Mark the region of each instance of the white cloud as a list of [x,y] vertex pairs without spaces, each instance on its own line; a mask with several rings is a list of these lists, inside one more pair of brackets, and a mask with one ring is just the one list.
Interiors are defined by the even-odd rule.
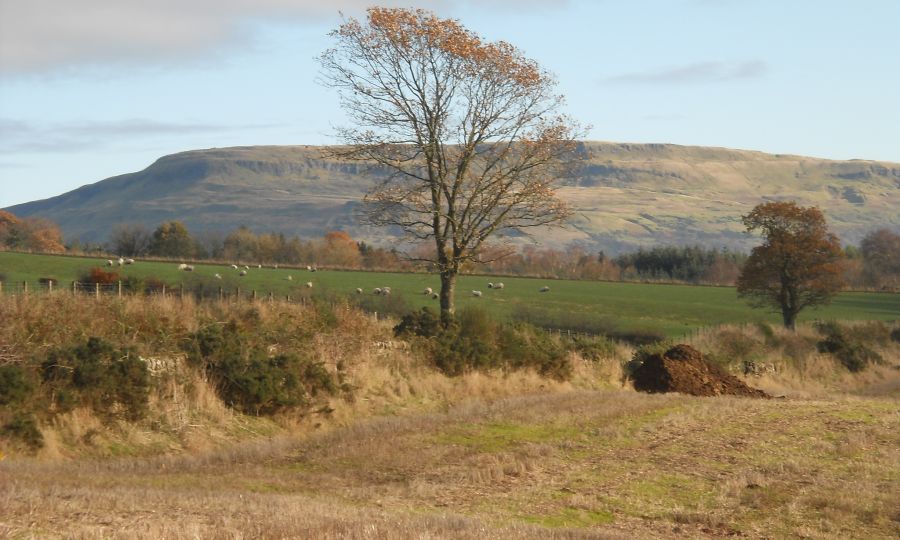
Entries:
[[[211,50],[226,44],[240,43],[248,39],[247,23],[261,19],[309,23],[337,17],[339,10],[351,15],[361,13],[374,0],[336,0],[329,2],[318,0],[0,0],[0,75],[30,73],[93,63],[140,61],[170,61]],[[565,0],[532,0],[522,3],[509,0],[452,2],[448,0],[426,0],[417,2],[421,7],[450,9],[461,4],[498,9],[533,9],[567,4]],[[388,6],[408,6],[410,2],[402,0],[378,0],[378,4]]]
[[239,125],[169,122],[136,118],[117,121],[100,122],[96,121],[47,125],[38,125],[17,120],[0,118],[0,154],[33,153],[58,153],[75,152],[103,147],[123,139],[134,139],[158,136],[171,137],[201,133],[216,134],[228,131],[240,131],[266,129],[280,126],[275,124],[261,124]]
[[635,83],[639,84],[716,82],[758,78],[763,76],[768,68],[764,62],[756,60],[735,63],[717,62],[711,61],[694,63],[686,65],[639,72],[635,72],[606,78],[605,81],[616,83]]

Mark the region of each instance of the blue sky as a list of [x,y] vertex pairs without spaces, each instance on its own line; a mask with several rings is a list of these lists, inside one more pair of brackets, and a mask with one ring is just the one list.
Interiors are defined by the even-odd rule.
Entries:
[[[191,149],[243,145],[333,143],[332,130],[344,120],[336,97],[316,83],[318,66],[314,58],[331,44],[327,33],[341,22],[339,11],[358,17],[370,2],[355,0],[27,0],[0,0],[0,207],[53,196],[114,175],[141,170],[162,155]],[[900,162],[900,2],[892,0],[825,1],[651,0],[480,0],[430,0],[413,4],[459,20],[489,40],[507,40],[556,74],[570,114],[591,128],[589,140],[719,146],[838,159],[862,158]],[[410,2],[386,1],[380,4],[408,7]]]

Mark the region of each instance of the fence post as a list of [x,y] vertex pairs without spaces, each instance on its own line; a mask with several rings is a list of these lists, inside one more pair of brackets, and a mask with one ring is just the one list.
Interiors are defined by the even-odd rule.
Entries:
[[117,283],[117,294],[120,299],[122,296],[122,282],[120,279]]
[[72,293],[73,297],[77,295],[77,281],[73,281],[72,284]]
[[100,283],[95,283],[95,298],[99,299],[100,297]]
[[53,280],[49,280],[48,283],[48,292],[52,294],[53,290]]
[[166,286],[164,282],[162,285],[162,297],[165,298],[166,294]]
[[256,290],[252,290],[252,300],[255,301],[257,300],[257,292]]
[[23,289],[24,295],[26,295],[27,297],[28,291],[27,281],[23,281]]
[[223,298],[223,289],[220,285],[218,288],[218,300],[221,302]]
[[235,296],[237,302],[238,301],[240,300],[240,287],[236,287],[236,292]]

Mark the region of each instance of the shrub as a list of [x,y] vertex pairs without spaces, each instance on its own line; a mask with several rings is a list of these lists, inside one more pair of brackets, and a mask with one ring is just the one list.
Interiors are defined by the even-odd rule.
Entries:
[[98,267],[94,267],[89,270],[88,273],[79,277],[79,282],[83,283],[98,284],[110,284],[118,282],[120,280],[120,276],[117,272],[111,271],[108,272]]
[[585,359],[595,363],[605,358],[613,358],[616,354],[616,345],[614,341],[607,337],[588,337],[575,335],[568,345],[569,349],[576,352]]
[[77,405],[87,405],[100,415],[114,417],[121,410],[126,418],[133,421],[142,418],[146,411],[149,396],[150,380],[147,365],[128,349],[118,349],[100,338],[90,337],[84,345],[51,351],[41,365],[42,380],[51,387],[54,404],[61,410],[67,410]]
[[825,338],[817,343],[818,352],[833,354],[850,372],[859,372],[864,370],[869,364],[882,362],[883,360],[880,354],[870,348],[864,341],[867,331],[854,333],[836,322],[826,322],[817,324],[817,329]]
[[28,447],[34,450],[41,448],[44,443],[42,434],[38,428],[36,421],[32,414],[19,412],[8,422],[4,425],[0,431],[4,436],[18,439],[25,443]]
[[12,364],[0,366],[0,406],[20,404],[29,398],[34,391],[34,387],[25,369],[18,365]]
[[408,336],[433,337],[439,335],[441,328],[441,324],[439,316],[432,310],[428,307],[423,307],[421,310],[408,313],[402,316],[400,323],[395,326],[393,330],[395,336],[400,337]]
[[436,314],[427,309],[407,314],[395,328],[397,335],[414,336],[426,344],[425,349],[437,368],[447,375],[456,376],[475,370],[510,369],[532,368],[544,376],[564,379],[571,375],[571,366],[564,347],[545,331],[527,324],[520,323],[506,324],[495,322],[487,312],[478,307],[468,307],[458,313],[451,325],[443,328]]
[[320,363],[315,362],[309,358],[293,354],[281,354],[270,357],[264,343],[253,343],[242,326],[253,322],[245,320],[242,324],[234,320],[225,325],[215,324],[205,326],[193,334],[187,348],[189,361],[203,369],[207,376],[216,383],[217,393],[223,401],[242,412],[256,414],[272,414],[291,409],[308,407],[314,398],[323,393],[334,394],[338,387],[332,374]]

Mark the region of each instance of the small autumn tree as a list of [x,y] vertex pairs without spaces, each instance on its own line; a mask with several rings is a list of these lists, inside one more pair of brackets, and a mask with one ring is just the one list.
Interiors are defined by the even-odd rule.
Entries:
[[794,329],[797,316],[803,308],[826,304],[843,286],[841,262],[843,255],[838,238],[828,230],[824,216],[818,208],[798,206],[795,202],[771,202],[759,205],[741,219],[749,231],[761,231],[764,240],[763,244],[753,249],[737,280],[737,289],[739,296],[746,298],[756,307],[769,307],[781,312],[785,328]]
[[150,244],[149,251],[151,255],[162,257],[181,258],[186,258],[193,257],[196,250],[194,241],[185,225],[179,221],[171,221],[161,224],[154,232]]
[[370,8],[364,22],[351,18],[330,34],[338,44],[321,55],[324,83],[336,90],[353,126],[338,131],[347,146],[339,152],[343,158],[377,164],[381,179],[365,198],[364,219],[367,223],[402,230],[410,240],[433,242],[432,254],[426,258],[441,276],[440,304],[442,320],[449,323],[454,311],[454,286],[462,265],[483,260],[480,250],[486,241],[503,233],[562,222],[570,213],[569,207],[554,195],[554,181],[564,174],[563,167],[573,161],[577,126],[559,111],[563,98],[555,93],[555,79],[507,42],[487,42],[457,22],[422,10]]

